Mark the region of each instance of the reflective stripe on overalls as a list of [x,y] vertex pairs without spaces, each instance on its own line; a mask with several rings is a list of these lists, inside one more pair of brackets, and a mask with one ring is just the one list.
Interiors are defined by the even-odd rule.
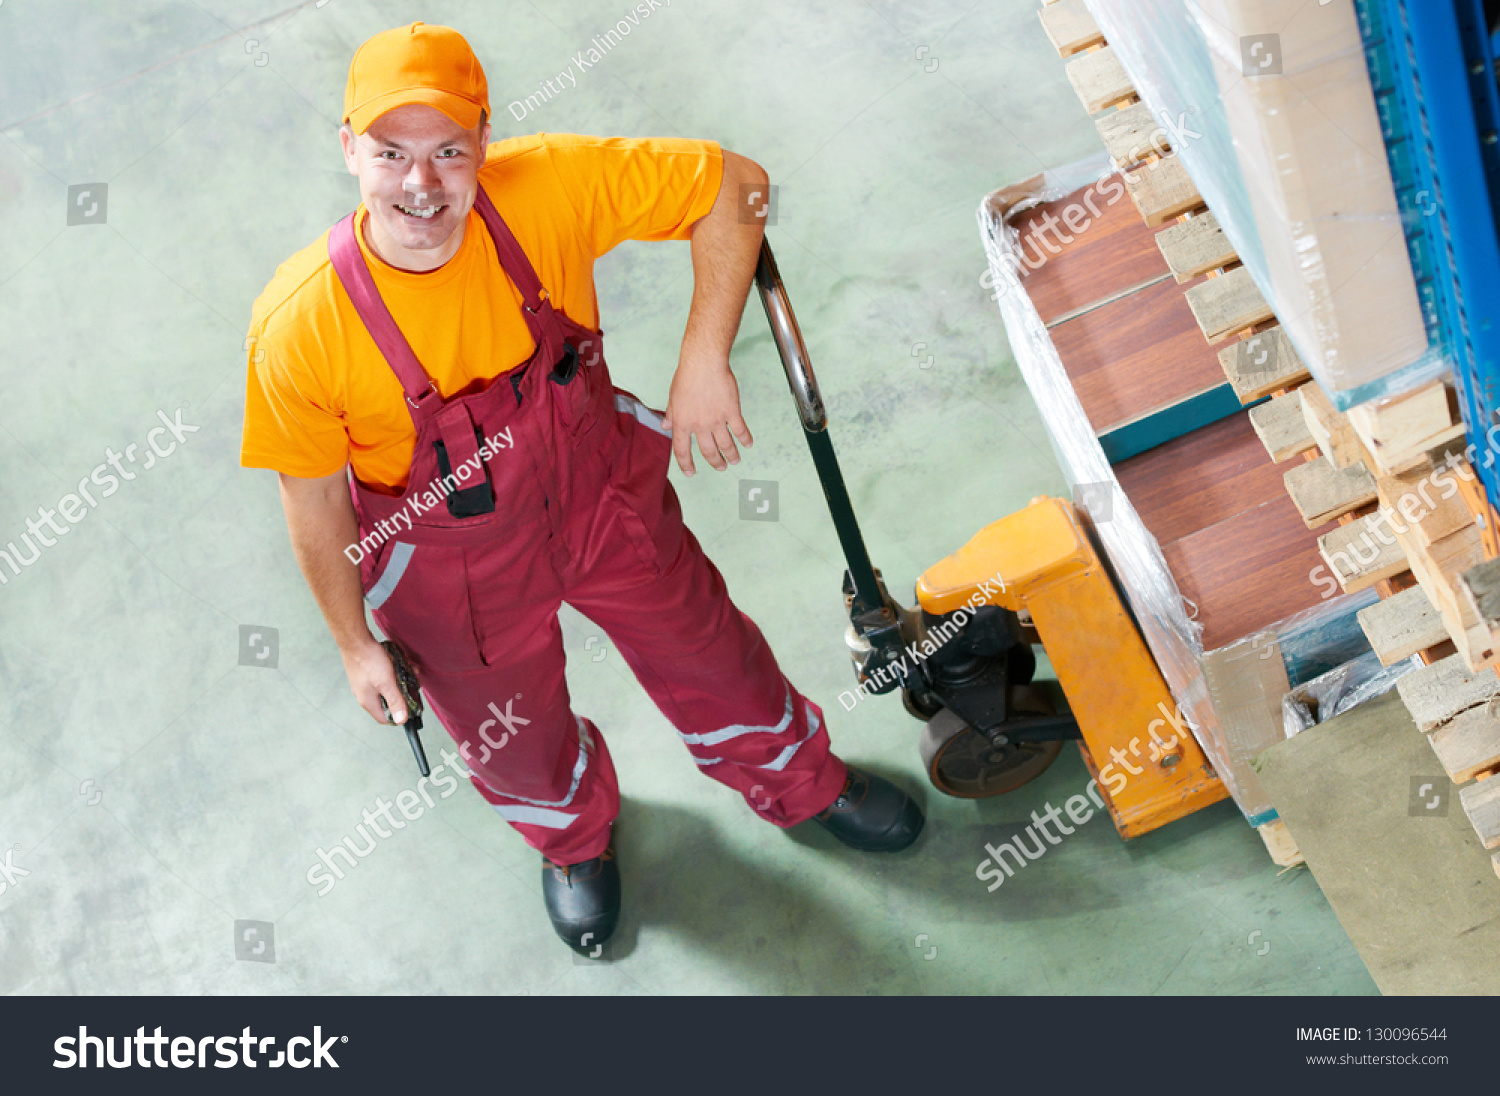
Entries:
[[354,237],[354,214],[341,220],[328,235],[332,263],[372,338],[401,383],[417,434],[406,486],[399,494],[382,493],[350,477],[362,543],[362,586],[378,626],[410,652],[430,705],[460,749],[442,753],[531,845],[559,864],[577,863],[602,853],[618,810],[618,786],[608,750],[596,724],[571,712],[558,610],[564,600],[601,627],[705,772],[740,792],[758,815],[780,826],[794,825],[826,807],[843,787],[845,766],[831,753],[821,711],[786,680],[757,626],[730,601],[722,577],[682,521],[680,506],[666,475],[672,445],[661,414],[611,383],[600,336],[557,310],[517,241],[480,186],[475,203],[502,267],[521,293],[526,322],[538,347],[532,357],[479,390],[443,401],[383,303]]

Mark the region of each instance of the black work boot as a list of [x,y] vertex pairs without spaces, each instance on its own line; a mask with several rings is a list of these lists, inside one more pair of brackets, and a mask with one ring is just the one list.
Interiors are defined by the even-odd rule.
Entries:
[[864,851],[894,852],[906,848],[916,840],[924,823],[924,816],[919,806],[905,791],[881,777],[848,765],[848,779],[838,797],[822,812],[814,816],[815,820],[848,847]]
[[621,906],[621,887],[619,870],[614,858],[614,847],[612,841],[601,856],[573,865],[558,865],[544,858],[542,883],[545,905],[553,926],[559,937],[578,953],[594,959],[602,955],[602,946],[615,930]]

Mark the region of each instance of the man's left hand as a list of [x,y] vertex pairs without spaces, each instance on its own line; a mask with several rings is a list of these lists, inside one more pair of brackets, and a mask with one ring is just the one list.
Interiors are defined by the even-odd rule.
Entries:
[[686,476],[696,474],[691,446],[693,435],[697,436],[701,453],[712,467],[721,472],[741,459],[734,439],[748,447],[753,444],[752,436],[741,415],[738,388],[726,356],[692,356],[685,348],[672,382],[663,425],[672,432],[673,448],[678,464]]

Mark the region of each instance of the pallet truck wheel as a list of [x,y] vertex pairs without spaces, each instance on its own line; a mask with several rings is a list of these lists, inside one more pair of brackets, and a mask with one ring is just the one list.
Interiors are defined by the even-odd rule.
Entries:
[[[921,738],[919,749],[929,780],[941,793],[960,798],[976,799],[1007,793],[1034,779],[1047,769],[1061,752],[1062,741],[1013,744],[997,747],[945,707],[928,721]],[[1019,713],[1041,715],[1056,714],[1053,707],[1042,694],[1028,686],[1014,686],[1012,692],[1012,708]]]
[[930,707],[922,704],[917,701],[909,690],[903,687],[900,692],[903,704],[908,713],[917,719],[926,722],[943,710],[941,703]]

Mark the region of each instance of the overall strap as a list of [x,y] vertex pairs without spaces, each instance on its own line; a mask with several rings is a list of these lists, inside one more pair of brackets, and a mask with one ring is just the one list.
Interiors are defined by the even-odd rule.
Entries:
[[329,232],[328,249],[332,265],[366,328],[400,382],[415,422],[419,423],[441,406],[441,398],[389,311],[378,291],[356,240],[354,222],[355,214],[351,213],[336,224]]
[[481,184],[477,186],[474,208],[481,216],[493,240],[502,268],[521,293],[523,315],[545,362],[554,363],[560,359],[564,348],[564,336],[555,314],[549,292],[542,284],[535,270],[518,241],[496,208]]

